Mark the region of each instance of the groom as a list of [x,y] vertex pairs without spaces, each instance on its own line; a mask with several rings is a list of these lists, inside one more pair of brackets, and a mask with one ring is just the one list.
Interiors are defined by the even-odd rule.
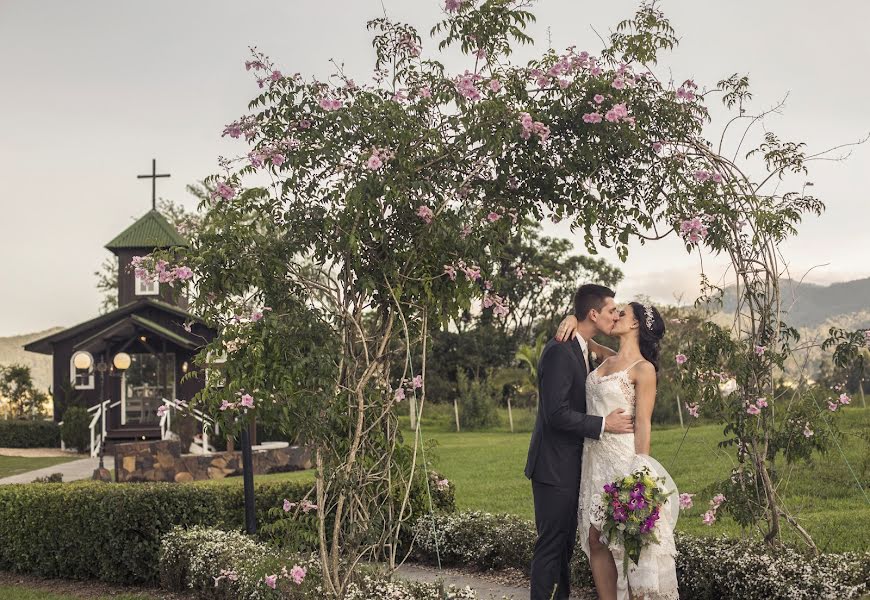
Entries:
[[538,367],[539,408],[531,440],[524,474],[532,481],[537,536],[531,567],[531,600],[568,599],[570,590],[569,567],[576,540],[578,503],[582,453],[584,438],[598,439],[603,431],[614,433],[629,433],[633,431],[632,418],[620,408],[605,417],[586,414],[586,378],[590,370],[589,340],[598,333],[609,334],[619,317],[612,290],[601,285],[587,284],[580,287],[574,297],[574,315],[578,321],[577,331],[580,335],[566,344],[552,338],[544,348]]

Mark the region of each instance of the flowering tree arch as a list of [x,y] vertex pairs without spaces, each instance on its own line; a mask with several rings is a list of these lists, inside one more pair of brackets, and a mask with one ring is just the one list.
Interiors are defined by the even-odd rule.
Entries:
[[[757,491],[750,518],[769,521],[771,539],[777,535],[781,508],[769,482],[770,429],[765,419],[746,418],[747,401],[771,394],[772,372],[793,333],[780,324],[777,247],[806,213],[819,213],[823,205],[803,192],[771,195],[703,137],[707,97],[692,80],[675,85],[653,74],[659,52],[676,46],[675,33],[655,5],[643,5],[633,19],[621,23],[601,53],[551,51],[521,67],[508,62],[513,45],[531,42],[524,27],[535,18],[516,0],[447,0],[444,19],[431,29],[442,50],[457,45],[468,59],[468,70],[452,76],[439,61],[425,56],[417,29],[381,18],[370,22],[376,58],[374,80],[360,85],[340,71],[326,82],[283,73],[256,50],[247,65],[263,91],[249,103],[250,113],[226,127],[224,134],[248,142],[247,155],[221,162],[222,172],[211,179],[216,194],[205,204],[203,231],[186,259],[196,275],[198,312],[223,331],[207,352],[227,352],[224,387],[208,386],[198,400],[233,429],[255,413],[299,422],[316,454],[320,553],[327,593],[340,595],[357,560],[372,553],[399,561],[399,532],[414,510],[408,494],[420,469],[420,443],[402,444],[395,408],[399,403],[425,398],[426,336],[431,322],[445,321],[476,303],[500,319],[512,309],[499,290],[523,268],[498,260],[513,231],[527,220],[568,220],[593,254],[599,246],[613,247],[625,259],[630,241],[682,235],[688,250],[701,246],[731,256],[740,283],[738,317],[731,332],[711,327],[707,345],[690,354],[687,368],[736,376],[739,386],[725,401],[710,378],[701,379],[696,394],[725,419],[746,460],[740,487]],[[756,151],[773,178],[805,167],[804,148],[768,137]],[[747,79],[734,76],[716,86],[727,107],[741,111],[749,96]],[[412,364],[413,347],[422,346],[422,364]],[[391,381],[395,365],[403,366],[405,377]],[[755,345],[771,349],[761,356],[753,352]]]

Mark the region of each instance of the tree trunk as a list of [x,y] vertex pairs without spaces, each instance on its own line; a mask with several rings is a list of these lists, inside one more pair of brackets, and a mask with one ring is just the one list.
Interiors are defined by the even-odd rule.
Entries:
[[460,433],[460,424],[458,406],[458,402],[455,398],[454,401],[454,409],[455,417],[456,431]]
[[507,404],[509,420],[510,428],[511,433],[514,433],[514,426],[512,416],[512,410],[510,398],[508,396],[507,400]]

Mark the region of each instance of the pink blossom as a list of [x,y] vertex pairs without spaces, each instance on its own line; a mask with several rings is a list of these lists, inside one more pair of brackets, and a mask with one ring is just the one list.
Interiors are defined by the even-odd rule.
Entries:
[[226,200],[232,200],[236,195],[236,190],[225,182],[219,182],[216,187],[214,194],[221,197]]
[[254,399],[250,394],[245,394],[241,396],[240,405],[247,408],[254,408]]
[[284,154],[276,153],[272,155],[270,159],[273,165],[277,166],[281,166],[286,160]]
[[593,100],[596,104],[600,104],[605,100],[604,96],[600,94],[596,94],[593,98]]
[[457,12],[460,8],[464,0],[446,0],[445,6],[445,10],[450,13]]
[[814,435],[814,431],[810,428],[809,423],[806,423],[804,428],[803,431],[803,435],[808,439]]
[[489,82],[489,86],[490,90],[494,93],[498,93],[501,89],[502,85],[498,79],[493,79]]
[[319,104],[322,109],[328,112],[337,110],[342,107],[342,102],[339,100],[331,98],[327,96],[322,96],[319,100]]
[[444,273],[448,275],[448,276],[451,281],[455,281],[456,279],[456,270],[454,266],[450,265],[444,265]]
[[405,391],[403,387],[400,387],[394,391],[394,400],[395,402],[399,402],[405,399],[406,397]]
[[754,347],[754,351],[756,355],[760,356],[764,354],[766,350],[766,346],[763,346],[757,345]]
[[414,389],[419,389],[423,387],[423,377],[421,374],[417,374],[412,380],[412,385]]
[[515,269],[515,275],[517,279],[522,280],[525,274],[525,269],[521,266],[517,266]]
[[475,266],[473,267],[464,267],[463,271],[466,277],[471,281],[476,281],[480,279],[481,275],[480,268]]
[[487,218],[490,223],[495,222],[501,219],[501,215],[496,212],[492,211],[488,214]]
[[652,148],[655,153],[661,153],[663,146],[661,142],[655,142],[652,144]]
[[235,408],[235,404],[230,402],[226,400],[223,400],[219,408],[219,410],[224,411]]
[[702,183],[708,181],[711,177],[711,172],[704,170],[696,170],[694,173],[694,178],[698,181]]
[[444,479],[440,479],[436,481],[436,486],[439,491],[444,491],[448,489],[449,489],[449,480],[445,478]]
[[838,407],[840,406],[839,403],[835,402],[828,401],[828,403],[827,403],[829,411],[833,412],[837,411]]
[[269,575],[264,577],[265,584],[272,589],[276,589],[277,579],[277,575]]
[[761,397],[756,400],[756,406],[759,408],[764,408],[768,407],[768,403],[766,399],[763,397]]
[[299,585],[303,582],[305,578],[307,573],[305,568],[298,565],[294,565],[290,571],[290,576],[295,584]]
[[682,365],[686,363],[688,359],[686,355],[685,355],[681,353],[675,356],[675,360],[678,365]]
[[283,77],[282,73],[278,70],[273,70],[269,77],[271,81],[276,82],[282,78]]
[[291,502],[287,499],[284,499],[282,509],[286,512],[290,512],[296,505],[296,503]]
[[611,110],[607,111],[605,114],[604,118],[609,122],[618,122],[620,117],[611,109]]
[[465,224],[460,231],[460,237],[463,239],[467,238],[471,233],[472,231],[472,226]]
[[693,508],[693,499],[694,494],[686,493],[681,493],[679,496],[679,506],[681,510],[685,510]]
[[317,510],[318,506],[315,504],[307,500],[303,500],[301,507],[303,513],[307,513],[313,510]]
[[428,86],[424,86],[419,89],[419,95],[423,98],[430,98],[432,94],[431,95],[431,90]]
[[617,77],[611,84],[614,89],[621,90],[625,88],[625,81],[621,78]]
[[756,415],[760,414],[761,410],[760,411],[759,407],[754,404],[751,404],[747,407],[746,412],[751,415]]
[[695,418],[699,418],[699,407],[697,403],[693,403],[689,404],[687,402],[686,407],[688,412],[691,416]]
[[193,274],[192,270],[188,267],[184,266],[180,266],[173,269],[172,273],[174,278],[177,280],[181,280],[183,281],[192,278]]
[[434,214],[432,210],[428,206],[424,205],[420,205],[416,211],[416,215],[420,218],[427,224],[431,224],[434,218]]
[[716,517],[715,512],[711,510],[704,513],[702,518],[702,522],[706,525],[710,526],[716,521]]
[[584,114],[582,118],[584,122],[588,124],[595,123],[601,123],[602,119],[602,114],[595,112],[591,113]]
[[712,181],[716,183],[722,183],[723,181],[723,176],[719,173],[713,173],[711,177]]
[[839,397],[839,404],[843,405],[847,405],[850,404],[851,398],[846,393],[842,393]]
[[383,162],[378,154],[372,154],[368,159],[366,163],[366,167],[370,170],[374,171],[379,169],[383,166]]
[[169,409],[167,405],[164,404],[159,407],[158,408],[156,412],[157,416],[161,418],[169,411]]
[[628,113],[625,103],[623,103],[613,105],[612,111],[620,118],[623,118],[627,117]]
[[717,509],[726,501],[726,497],[721,493],[714,496],[711,500],[711,505],[715,511]]

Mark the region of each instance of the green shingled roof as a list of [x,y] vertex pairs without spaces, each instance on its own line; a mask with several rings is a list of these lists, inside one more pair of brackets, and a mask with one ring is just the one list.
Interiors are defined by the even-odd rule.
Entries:
[[188,242],[175,229],[157,210],[151,210],[112,240],[104,247],[110,250],[140,248],[164,248],[174,246],[187,246]]

